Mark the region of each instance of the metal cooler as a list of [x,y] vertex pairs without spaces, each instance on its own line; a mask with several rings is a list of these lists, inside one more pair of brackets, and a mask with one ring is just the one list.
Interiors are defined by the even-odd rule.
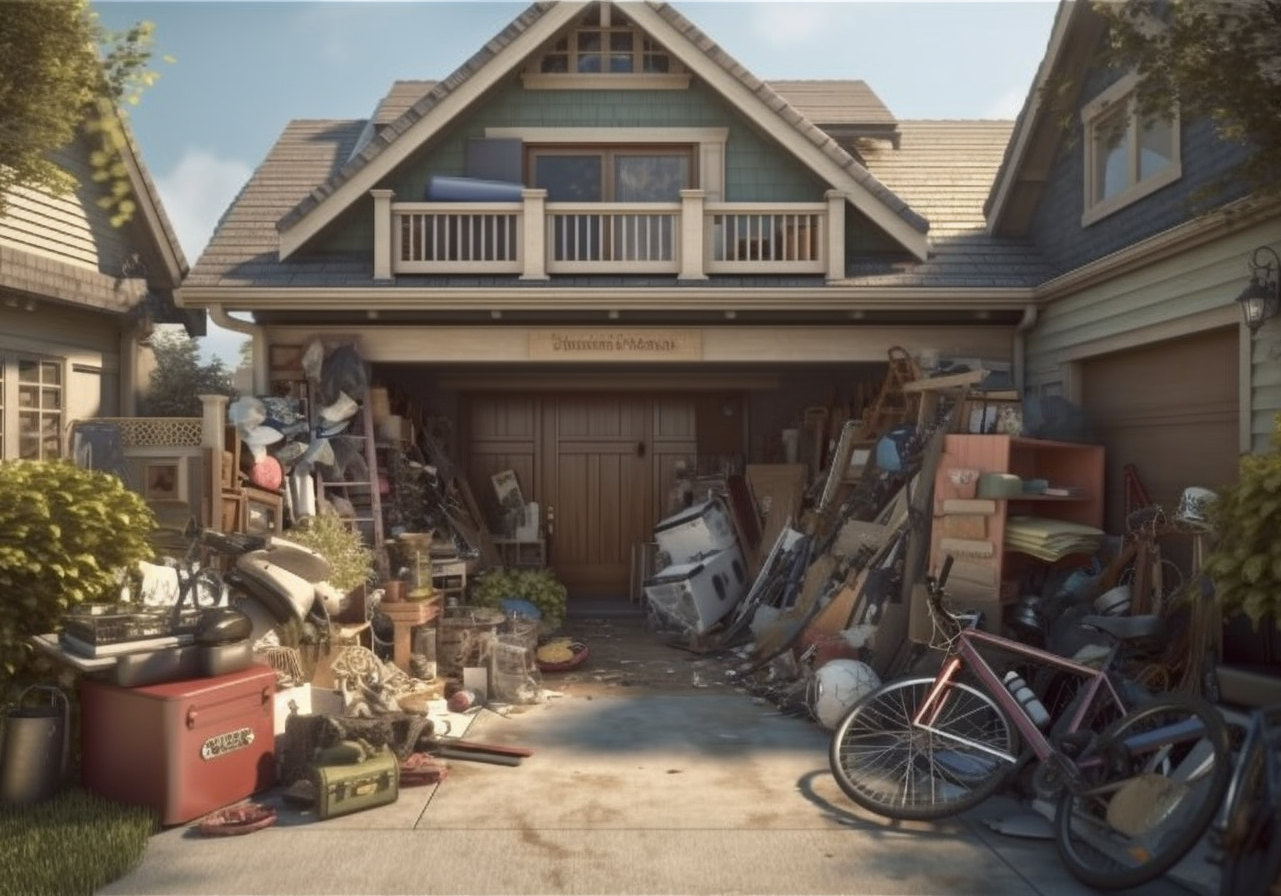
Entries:
[[275,673],[270,667],[255,664],[247,669],[219,676],[129,688],[85,678],[81,683],[83,784],[88,790],[120,802],[151,807],[159,813],[162,825],[184,823],[273,786],[276,777],[273,732]]

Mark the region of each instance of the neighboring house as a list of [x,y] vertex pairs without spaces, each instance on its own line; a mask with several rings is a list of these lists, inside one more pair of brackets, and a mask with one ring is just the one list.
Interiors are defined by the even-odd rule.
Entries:
[[[1092,358],[1134,343],[1097,341],[1132,329],[1147,342],[1216,327],[1239,338],[1234,298],[1245,283],[1244,252],[1265,234],[1234,231],[1197,303],[1165,302],[1121,320],[1106,316],[1093,337],[1089,319],[1055,337],[1055,322],[1095,301],[1086,293],[1141,276],[1144,255],[1169,256],[1161,232],[1180,229],[1176,203],[1134,225],[1095,208],[1083,222],[1079,167],[1033,96],[1019,121],[898,121],[861,81],[760,81],[667,3],[535,3],[445,80],[397,82],[366,119],[292,121],[230,208],[179,293],[180,303],[254,337],[257,393],[297,379],[298,349],[314,338],[354,339],[379,380],[453,428],[449,446],[478,490],[498,470],[515,470],[526,498],[538,500],[554,533],[552,563],[575,593],[625,593],[632,548],[663,514],[675,467],[718,455],[778,462],[777,436],[813,406],[849,406],[883,375],[891,345],[920,356],[1005,362],[1037,393],[1110,400],[1109,377],[1129,383],[1130,371]],[[1069,54],[1085,13],[1069,3],[1059,17],[1046,66],[1084,67],[1086,53]],[[1236,414],[1248,418],[1249,400],[1201,420],[1243,446]],[[1181,193],[1209,139],[1199,130],[1183,143],[1183,176],[1166,188]],[[1236,342],[1210,359],[1243,370]],[[1108,255],[1151,236],[1129,262]],[[1076,339],[1085,353],[1064,355],[1055,339]],[[1125,437],[1106,416],[1098,421],[1106,438]],[[1164,480],[1139,457],[1146,478]],[[250,311],[252,326],[227,316]]]
[[57,162],[76,177],[80,187],[65,196],[18,188],[9,195],[7,213],[0,218],[0,459],[45,459],[66,456],[70,450],[69,428],[75,420],[133,415],[155,361],[145,343],[155,322],[184,323],[190,335],[204,335],[204,312],[176,310],[172,296],[188,268],[154,187],[131,141],[123,157],[138,210],[125,226],[112,227],[109,213],[96,204],[103,188],[91,180],[90,143],[83,134],[56,154]]

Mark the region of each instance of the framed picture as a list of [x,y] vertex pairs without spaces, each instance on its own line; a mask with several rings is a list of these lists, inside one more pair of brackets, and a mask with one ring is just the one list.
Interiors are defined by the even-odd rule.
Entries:
[[145,464],[144,478],[144,497],[149,501],[186,501],[185,464],[181,458],[150,461]]
[[277,493],[250,487],[243,488],[244,508],[243,513],[244,531],[253,534],[269,535],[281,533],[282,519],[283,497]]
[[219,520],[221,532],[239,532],[244,530],[244,496],[237,492],[229,493],[225,492],[221,495]]

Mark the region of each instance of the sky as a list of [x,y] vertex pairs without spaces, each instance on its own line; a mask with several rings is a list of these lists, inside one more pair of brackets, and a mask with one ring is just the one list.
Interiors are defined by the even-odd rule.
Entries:
[[[105,27],[120,31],[144,20],[155,23],[154,64],[159,79],[128,112],[134,135],[189,264],[195,264],[225,210],[292,118],[368,118],[395,79],[444,79],[526,8],[527,3],[444,0],[359,0],[255,2],[244,0],[93,0]],[[1057,7],[1055,0],[933,0],[809,2],[726,0],[675,1],[674,6],[752,73],[763,79],[861,79],[898,119],[1013,119],[1025,100],[1048,41]],[[217,356],[234,369],[242,336],[212,326],[201,347],[204,360]]]

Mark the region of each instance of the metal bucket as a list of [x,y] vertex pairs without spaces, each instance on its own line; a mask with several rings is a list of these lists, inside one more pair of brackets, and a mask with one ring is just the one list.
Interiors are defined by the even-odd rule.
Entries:
[[[0,803],[26,804],[43,800],[55,794],[64,781],[69,755],[70,720],[69,703],[62,690],[52,686],[34,685],[25,689],[18,698],[17,707],[0,725]],[[24,706],[27,695],[34,691],[48,691],[51,695],[50,705]]]

